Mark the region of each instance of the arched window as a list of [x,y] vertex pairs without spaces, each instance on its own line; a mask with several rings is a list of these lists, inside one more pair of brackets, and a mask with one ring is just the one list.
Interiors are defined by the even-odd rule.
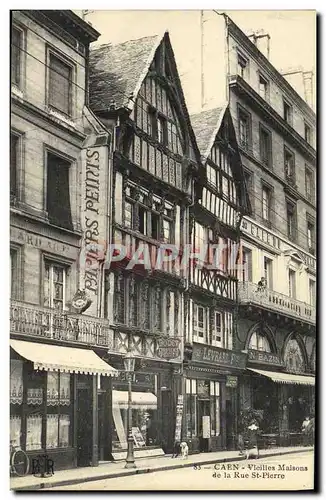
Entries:
[[295,338],[291,338],[287,343],[285,348],[284,355],[284,360],[285,366],[288,371],[295,372],[305,372],[305,365],[304,356],[298,342]]
[[271,347],[268,339],[265,335],[255,332],[251,335],[251,336],[249,344],[249,349],[257,350],[267,352],[271,352]]

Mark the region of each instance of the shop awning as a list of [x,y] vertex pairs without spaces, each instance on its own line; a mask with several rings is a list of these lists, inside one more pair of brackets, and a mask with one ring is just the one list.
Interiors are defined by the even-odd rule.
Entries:
[[[157,397],[153,393],[145,392],[132,392],[132,409],[148,409],[152,410],[157,409]],[[118,407],[121,409],[128,409],[128,391],[124,391],[112,390],[112,407]]]
[[309,376],[300,375],[285,373],[276,372],[260,370],[256,369],[248,369],[251,371],[259,374],[269,378],[277,383],[288,384],[295,384],[308,385],[315,386],[315,377]]
[[106,376],[118,376],[119,372],[104,361],[90,349],[83,349],[67,347],[16,340],[10,340],[10,346],[21,356],[30,361],[32,361],[36,370],[55,371],[59,371],[73,373],[93,374],[98,374]]

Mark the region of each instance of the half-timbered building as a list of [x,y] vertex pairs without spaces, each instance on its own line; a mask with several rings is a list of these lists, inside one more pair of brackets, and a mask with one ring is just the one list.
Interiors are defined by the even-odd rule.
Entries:
[[191,444],[191,450],[209,451],[234,447],[234,439],[236,432],[237,396],[237,376],[245,369],[246,355],[234,349],[235,318],[234,314],[237,295],[237,281],[236,262],[238,254],[239,226],[242,215],[250,210],[243,174],[242,167],[229,108],[225,106],[200,113],[191,117],[206,174],[201,195],[191,210],[191,238],[195,259],[191,261],[189,284],[185,299],[186,331],[185,357],[187,361],[185,367],[186,388],[185,409],[185,437]]
[[[184,99],[168,33],[163,36],[148,37],[115,45],[103,45],[91,51],[91,108],[102,123],[114,128],[115,146],[113,155],[112,198],[109,208],[112,226],[111,242],[114,247],[111,262],[107,263],[105,279],[105,314],[114,333],[114,344],[108,354],[109,362],[117,368],[122,368],[124,355],[129,351],[136,357],[135,380],[133,387],[133,427],[140,429],[142,439],[136,446],[136,456],[140,456],[142,446],[147,454],[156,453],[159,446],[165,451],[172,449],[174,426],[170,424],[175,416],[176,396],[180,391],[181,378],[180,373],[183,345],[183,293],[187,280],[187,268],[181,265],[181,249],[189,243],[189,212],[198,191],[194,186],[200,172],[200,157]],[[116,458],[126,447],[126,382],[120,380],[112,385],[112,413],[104,411],[103,440],[109,444],[104,454],[111,452]]]

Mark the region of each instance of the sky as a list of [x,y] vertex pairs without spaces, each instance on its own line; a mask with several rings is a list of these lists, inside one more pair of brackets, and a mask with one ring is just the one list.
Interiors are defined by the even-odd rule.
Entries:
[[[97,43],[116,43],[149,35],[163,33],[168,28],[175,55],[179,73],[181,78],[188,107],[190,111],[199,111],[201,106],[200,81],[200,49],[201,43],[200,20],[200,10],[195,10],[89,10],[85,18],[102,34]],[[283,69],[302,67],[305,71],[315,71],[316,36],[315,29],[316,15],[314,10],[259,10],[233,10],[225,11],[245,33],[262,29],[271,36],[270,53],[270,59],[272,63],[278,70]],[[214,30],[218,23],[219,16],[211,10],[205,10],[204,15],[204,52],[211,54],[214,41]],[[295,83],[302,83],[302,76],[292,77],[292,83],[298,91],[302,90]],[[207,96],[206,107],[211,107],[215,105],[213,96]],[[206,81],[210,78],[209,69],[207,64],[203,75]]]

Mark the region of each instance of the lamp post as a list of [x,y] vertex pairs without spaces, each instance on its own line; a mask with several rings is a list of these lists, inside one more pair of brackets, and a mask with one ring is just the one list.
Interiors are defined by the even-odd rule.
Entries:
[[128,422],[127,451],[127,455],[125,469],[136,468],[134,456],[134,444],[132,432],[132,387],[131,383],[132,379],[132,373],[134,372],[135,360],[132,356],[131,352],[129,350],[124,359],[124,366],[127,373],[128,385],[128,416],[127,420]]

